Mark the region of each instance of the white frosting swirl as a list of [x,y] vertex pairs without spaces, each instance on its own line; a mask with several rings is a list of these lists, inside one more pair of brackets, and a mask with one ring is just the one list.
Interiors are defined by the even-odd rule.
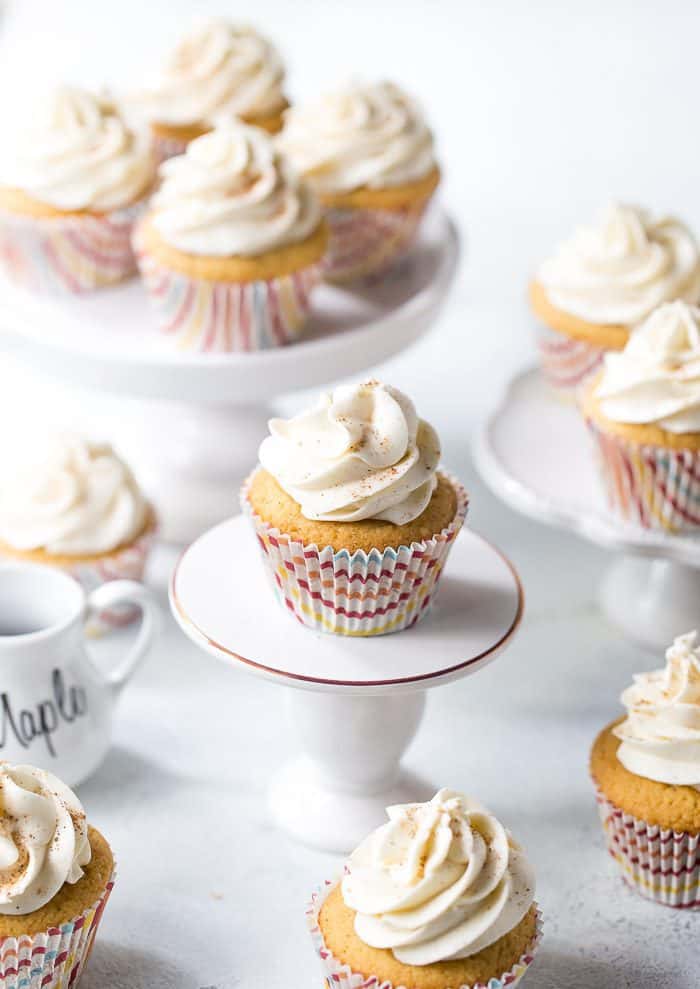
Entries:
[[612,730],[621,741],[616,755],[623,766],[636,775],[667,784],[700,786],[700,649],[697,645],[697,631],[676,638],[666,653],[666,668],[634,676],[634,684],[623,692],[621,699],[628,712],[627,718]]
[[212,124],[238,117],[260,117],[279,111],[287,105],[283,92],[284,70],[280,56],[270,42],[248,26],[234,24],[223,18],[215,18],[198,23],[190,33],[180,41],[146,92],[136,95],[150,119],[160,123],[182,126],[205,123]]
[[70,556],[107,553],[132,541],[143,531],[148,517],[148,506],[130,470],[108,445],[91,443],[75,435],[60,435],[46,439],[24,453],[22,462],[14,461],[12,471],[5,471],[0,481],[0,541],[19,551],[45,550],[49,554]]
[[300,172],[306,176],[321,194],[351,191],[360,187],[379,188],[401,185],[421,179],[436,167],[432,135],[416,106],[396,85],[387,82],[365,85],[351,85],[329,94],[319,102],[305,107],[292,107],[285,116],[285,126],[278,138],[279,145]]
[[581,227],[561,246],[553,257],[542,264],[537,277],[553,305],[569,314],[595,324],[632,326],[643,320],[657,305],[680,298],[695,303],[700,296],[700,259],[696,242],[689,230],[678,220],[670,217],[654,220],[647,211],[633,206],[613,204],[604,211],[595,225]]
[[83,807],[73,792],[51,773],[26,765],[13,765],[0,761],[0,915],[24,915],[40,908],[50,901],[66,882],[74,885],[83,875],[83,868],[92,859],[86,820]]
[[0,184],[21,189],[32,198],[61,210],[88,210],[102,212],[129,205],[146,193],[155,176],[155,166],[149,134],[129,127],[113,102],[74,87],[59,87],[31,114],[31,122],[14,141],[5,142],[0,170]]
[[252,256],[301,241],[313,233],[321,221],[321,209],[315,195],[307,183],[298,178],[264,132],[257,128],[231,122],[189,143],[185,154],[165,161],[160,168],[163,184],[153,200],[154,214],[153,223],[166,242],[189,254],[212,256]]
[[269,424],[271,435],[263,441],[259,453],[260,463],[299,505],[303,515],[310,520],[347,522],[369,519],[385,520],[400,525],[412,521],[426,509],[437,484],[436,472],[440,457],[440,442],[434,429],[425,421],[418,419],[413,403],[400,391],[375,380],[363,384],[342,386],[322,395],[314,408],[289,420],[272,419]]
[[469,957],[491,945],[516,927],[529,910],[534,898],[534,872],[521,849],[495,817],[469,797],[443,788],[429,802],[388,807],[389,821],[370,835],[353,853],[349,862],[349,874],[342,880],[342,895],[347,906],[356,911],[355,930],[360,939],[372,947],[390,949],[399,962],[409,965],[426,965],[441,961]]
[[673,433],[700,432],[700,309],[679,301],[660,306],[631,336],[624,350],[620,353],[610,352],[606,355],[603,374],[595,391],[602,413],[613,421],[632,424],[653,424]]

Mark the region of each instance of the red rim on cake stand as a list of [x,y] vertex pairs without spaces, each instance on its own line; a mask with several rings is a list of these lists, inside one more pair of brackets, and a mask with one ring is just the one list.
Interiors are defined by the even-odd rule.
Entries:
[[139,280],[83,296],[34,296],[4,283],[0,295],[0,349],[17,355],[36,368],[72,385],[91,390],[96,404],[102,392],[123,398],[107,417],[105,428],[130,461],[159,512],[163,539],[187,543],[204,529],[230,515],[241,484],[257,457],[257,450],[278,396],[306,388],[317,388],[377,366],[414,343],[434,324],[453,280],[459,256],[459,238],[454,224],[438,206],[428,211],[409,255],[384,279],[350,288],[321,285],[314,295],[314,312],[301,340],[289,346],[248,353],[206,354],[173,350],[156,327],[155,318]]
[[544,523],[567,529],[590,541],[620,554],[601,581],[599,596],[603,612],[632,639],[653,650],[665,649],[676,635],[700,626],[700,537],[683,534],[674,535],[646,529],[613,516],[606,505],[585,423],[574,403],[563,401],[552,391],[537,368],[515,375],[500,403],[478,431],[474,451],[477,468],[491,490],[515,510]]
[[284,689],[290,722],[301,755],[277,772],[269,787],[269,805],[274,822],[297,840],[317,848],[346,853],[383,820],[386,805],[429,798],[437,787],[401,766],[401,758],[420,726],[428,689],[477,673],[509,644],[520,623],[523,609],[523,590],[513,565],[483,538],[465,527],[455,540],[431,610],[416,626],[393,634],[364,638],[324,634],[305,627],[274,600],[249,521],[240,515],[207,531],[184,552],[171,577],[170,604],[178,624],[197,646],[238,671],[266,679]]

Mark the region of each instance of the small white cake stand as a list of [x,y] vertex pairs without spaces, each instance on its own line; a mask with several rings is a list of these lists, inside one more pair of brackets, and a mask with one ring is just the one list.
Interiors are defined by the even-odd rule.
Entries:
[[274,600],[248,519],[240,515],[209,530],[185,551],[171,577],[170,605],[181,628],[200,648],[238,669],[291,689],[286,691],[291,722],[303,755],[283,768],[272,781],[269,792],[270,811],[278,825],[300,841],[321,849],[346,853],[383,820],[385,807],[393,803],[427,799],[436,787],[400,767],[401,757],[419,727],[428,688],[473,674],[493,660],[514,635],[522,616],[523,598],[519,578],[507,558],[467,528],[456,539],[431,612],[413,628],[395,634],[371,638],[351,638],[318,633],[298,623]]
[[601,584],[600,601],[606,615],[632,639],[654,650],[666,648],[675,636],[700,625],[700,538],[684,535],[674,536],[647,530],[615,518],[607,509],[584,422],[574,403],[566,403],[553,394],[536,368],[515,376],[501,402],[477,434],[474,454],[478,470],[493,492],[517,511],[547,523],[569,529],[590,541],[625,554],[612,565]]
[[177,542],[188,542],[205,528],[229,516],[235,508],[237,490],[257,458],[257,450],[273,408],[268,404],[283,394],[328,383],[374,367],[412,344],[434,324],[453,279],[459,254],[457,229],[438,207],[429,210],[411,253],[387,279],[351,289],[322,285],[315,294],[313,317],[301,341],[291,346],[252,353],[215,355],[172,351],[160,333],[139,280],[84,296],[36,297],[4,283],[0,295],[0,346],[30,362],[33,366],[74,385],[129,398],[110,416],[109,431],[134,465],[141,481],[160,512],[162,537]]

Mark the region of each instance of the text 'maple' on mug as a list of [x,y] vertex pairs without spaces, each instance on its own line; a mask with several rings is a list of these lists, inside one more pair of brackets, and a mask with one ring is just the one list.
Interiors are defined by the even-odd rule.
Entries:
[[[87,779],[102,762],[110,746],[113,711],[118,694],[148,650],[160,620],[159,608],[149,590],[135,581],[111,580],[88,595],[73,578],[57,569],[40,565],[0,564],[0,758],[15,763],[28,763],[49,769],[71,787]],[[111,671],[103,671],[91,657],[85,645],[85,622],[120,604],[138,605],[143,615],[136,639],[120,662]]]

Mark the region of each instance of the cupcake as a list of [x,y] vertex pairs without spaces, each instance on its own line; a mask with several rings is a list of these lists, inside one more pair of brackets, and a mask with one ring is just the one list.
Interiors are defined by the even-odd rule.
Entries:
[[582,408],[594,443],[596,458],[611,509],[620,517],[643,527],[674,533],[697,530],[700,525],[700,310],[681,302],[663,304],[634,332],[622,353],[606,354],[602,373],[586,386],[582,395]]
[[308,925],[328,986],[349,989],[370,985],[388,989],[502,989],[519,984],[531,963],[542,933],[539,912],[534,901],[535,875],[523,851],[499,821],[473,799],[444,788],[429,802],[388,807],[389,821],[377,829],[352,853],[341,881],[327,884],[314,896],[307,912]]
[[130,128],[114,103],[77,88],[62,87],[54,91],[42,106],[32,111],[31,123],[19,133],[7,135],[0,164],[0,267],[9,279],[35,291],[57,290],[78,293],[120,282],[135,273],[136,265],[131,243],[132,226],[155,179],[155,165],[149,135]]
[[409,97],[393,84],[386,82],[366,85],[350,85],[326,96],[318,103],[288,111],[278,145],[314,187],[325,209],[331,233],[327,274],[331,281],[342,282],[385,273],[406,254],[415,238],[423,213],[439,182],[440,174],[434,155],[433,138],[420,113]]
[[99,924],[114,883],[114,860],[109,844],[96,828],[88,826],[83,808],[73,792],[49,772],[29,766],[0,762],[0,829],[2,834],[0,888],[0,985],[9,989],[25,987],[73,987],[77,985],[90,954]]
[[441,450],[437,434],[427,422],[418,418],[412,401],[398,390],[373,380],[361,384],[342,386],[321,396],[315,407],[289,420],[273,419],[259,452],[260,465],[243,486],[242,507],[252,520],[267,571],[280,601],[306,626],[337,634],[363,636],[381,634],[409,628],[427,612],[451,546],[463,523],[469,500],[459,482],[438,470]]
[[136,233],[134,241],[144,282],[158,314],[160,329],[177,349],[205,352],[253,351],[282,345],[298,339],[309,313],[311,292],[322,280],[322,264],[327,244],[327,232],[316,197],[310,187],[296,176],[262,130],[231,122],[189,143],[186,153],[161,164],[162,184]]
[[597,794],[599,809],[609,852],[617,862],[627,883],[642,895],[665,905],[687,908],[700,908],[700,653],[695,632],[677,637],[666,653],[666,668],[634,676],[634,683],[620,696],[628,716],[609,725],[598,735],[592,749],[590,767]]
[[200,22],[180,41],[146,90],[134,96],[134,102],[149,119],[159,159],[182,154],[190,141],[208,132],[216,125],[237,119],[273,134],[280,130],[288,103],[284,95],[284,69],[280,56],[270,42],[250,27],[235,24],[222,17]]
[[[0,558],[47,564],[58,567],[75,577],[89,592],[107,581],[121,578],[141,580],[156,530],[155,514],[142,494],[130,469],[107,444],[92,443],[72,433],[34,439],[24,450],[20,459],[13,458],[13,470],[4,472],[0,482]],[[114,623],[126,622],[135,616],[129,605],[102,616]]]
[[637,207],[616,204],[608,207],[593,225],[579,228],[540,268],[530,286],[530,303],[539,323],[538,347],[544,375],[555,388],[570,394],[599,369],[605,352],[623,350],[632,330],[660,304],[679,299],[694,303],[700,300],[700,257],[695,239],[686,227],[676,218],[653,219],[648,212]]

